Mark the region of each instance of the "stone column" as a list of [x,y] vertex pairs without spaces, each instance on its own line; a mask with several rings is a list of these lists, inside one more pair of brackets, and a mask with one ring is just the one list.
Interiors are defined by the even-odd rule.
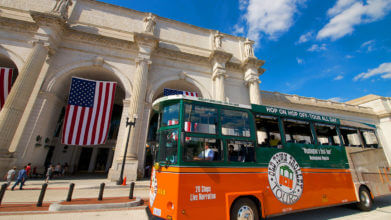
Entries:
[[225,84],[224,82],[226,77],[227,77],[226,73],[225,64],[231,59],[232,55],[232,54],[225,52],[221,50],[214,50],[210,56],[209,59],[212,65],[212,77],[214,92],[214,99],[221,101],[226,101],[225,90]]
[[[133,122],[135,115],[137,118],[135,126],[124,128],[127,137],[128,129],[131,129],[129,137],[128,147],[125,164],[124,177],[126,176],[128,180],[135,180],[137,177],[137,163],[138,165],[137,157],[140,141],[139,135],[141,131],[143,122],[143,113],[145,101],[149,68],[150,64],[152,63],[150,58],[153,51],[157,45],[158,40],[152,33],[136,33],[134,38],[136,43],[139,48],[138,55],[136,59],[136,72],[134,76],[133,85],[130,101],[128,114],[123,116],[126,122],[126,116]],[[112,167],[109,174],[109,179],[114,180],[118,179],[121,168],[126,142],[126,136],[122,141],[122,145],[117,144]]]
[[[29,53],[26,61],[17,78],[2,110],[0,113],[0,155],[8,157],[10,156],[9,148],[12,140],[18,127],[24,127],[26,124],[20,125],[21,118],[25,114],[29,114],[32,107],[26,108],[29,101],[33,98],[32,103],[34,103],[38,92],[36,91],[34,96],[34,88],[40,87],[41,83],[43,82],[44,76],[40,76],[41,71],[48,56],[54,52],[55,45],[58,41],[61,31],[65,24],[65,20],[49,13],[43,13],[30,11],[30,14],[39,27],[34,37],[33,43],[33,47],[30,54]],[[45,72],[48,70],[45,67]],[[40,77],[42,80],[38,80]]]
[[250,103],[253,104],[258,104],[258,105],[262,103],[260,93],[259,84],[261,81],[259,80],[259,76],[262,75],[265,70],[259,67],[264,64],[264,61],[258,59],[254,57],[247,57],[243,63],[242,64],[242,68],[243,66],[245,72],[244,75],[244,80],[246,85],[248,86],[249,90]]
[[88,173],[92,173],[94,172],[97,158],[98,152],[100,148],[96,147],[93,147],[93,151],[91,157],[88,169]]

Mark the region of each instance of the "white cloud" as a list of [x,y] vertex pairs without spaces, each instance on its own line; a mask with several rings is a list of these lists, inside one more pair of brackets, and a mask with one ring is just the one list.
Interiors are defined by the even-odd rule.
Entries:
[[345,58],[350,59],[354,57],[351,55],[346,55]]
[[244,27],[238,24],[235,24],[233,28],[233,30],[232,34],[235,35],[243,34],[244,32]]
[[298,64],[303,64],[304,62],[304,60],[297,57],[296,58]]
[[322,51],[327,49],[326,46],[326,44],[320,44],[322,45],[314,44],[309,48],[306,50],[312,52],[317,52]]
[[371,40],[364,42],[361,46],[361,48],[366,48],[368,52],[372,51],[374,48],[374,46],[375,40]]
[[347,99],[339,97],[338,97],[335,97],[327,99],[330,101],[337,102],[342,102]]
[[364,0],[338,0],[336,4],[332,8],[328,10],[328,15],[331,17],[329,22],[319,31],[317,35],[317,39],[332,38],[330,39],[334,40],[338,39],[353,32],[355,26],[365,23],[369,23],[383,18],[391,9],[391,0],[366,0],[364,4]]
[[298,44],[304,43],[310,40],[312,36],[313,33],[312,32],[308,32],[300,36],[299,40],[295,43]]
[[[244,18],[246,20],[248,27],[248,37],[253,40],[258,41],[262,36],[267,35],[269,38],[274,39],[280,34],[288,30],[292,26],[293,22],[293,18],[294,14],[298,12],[297,8],[299,4],[303,4],[306,0],[250,0],[247,6],[247,9]],[[239,4],[239,8],[243,6],[243,5],[240,0]]]
[[239,0],[239,8],[241,11],[245,10],[248,4],[248,0]]
[[364,72],[359,74],[356,76],[355,76],[353,80],[356,81],[360,79],[364,80],[365,79],[378,75],[381,75],[382,78],[391,78],[391,62],[387,63],[384,63],[378,66],[377,68],[373,69],[369,69],[368,72]]
[[357,0],[339,0],[334,6],[334,7],[329,9],[327,13],[330,16],[334,16],[342,12],[352,6],[356,1]]
[[339,75],[335,77],[334,80],[340,80],[344,78],[344,76],[343,75]]

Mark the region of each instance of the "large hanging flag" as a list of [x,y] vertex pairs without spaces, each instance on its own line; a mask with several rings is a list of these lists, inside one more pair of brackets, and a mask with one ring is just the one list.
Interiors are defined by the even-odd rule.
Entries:
[[12,79],[13,69],[11,68],[0,67],[0,110],[1,110],[9,93],[11,89],[11,85]]
[[68,104],[65,116],[65,120],[62,136],[62,143],[68,145],[95,145],[104,144],[106,140],[109,128],[116,86],[116,82],[96,81],[78,78],[72,78]]
[[164,96],[175,95],[182,95],[189,96],[198,97],[198,93],[194,92],[190,92],[186,91],[176,90],[172,89],[164,88],[164,92],[163,90]]

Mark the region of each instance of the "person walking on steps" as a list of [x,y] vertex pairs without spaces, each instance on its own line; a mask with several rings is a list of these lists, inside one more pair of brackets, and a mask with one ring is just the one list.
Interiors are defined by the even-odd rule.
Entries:
[[24,166],[24,168],[19,171],[18,174],[17,179],[15,183],[12,187],[11,190],[15,190],[14,189],[20,182],[20,190],[24,189],[23,188],[24,181],[25,181],[27,177],[26,166]]

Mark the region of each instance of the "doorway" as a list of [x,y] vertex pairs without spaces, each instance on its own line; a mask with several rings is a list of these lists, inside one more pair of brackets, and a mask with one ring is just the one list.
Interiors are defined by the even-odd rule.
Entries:
[[89,166],[93,150],[93,148],[89,148],[83,147],[81,152],[79,160],[78,171],[83,171],[81,172],[88,171]]

